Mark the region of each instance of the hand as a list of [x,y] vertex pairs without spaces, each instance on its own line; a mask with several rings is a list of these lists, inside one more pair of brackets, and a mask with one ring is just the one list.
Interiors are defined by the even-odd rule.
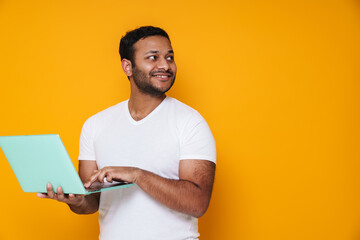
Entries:
[[139,173],[140,173],[140,169],[132,167],[105,167],[99,170],[95,170],[89,181],[84,184],[84,188],[88,188],[95,182],[101,182],[99,183],[104,184],[104,178],[106,178],[106,181],[112,183],[110,182],[117,181],[122,181],[130,183],[136,182],[136,179]]
[[68,194],[64,194],[62,188],[60,187],[57,188],[57,193],[54,193],[52,186],[49,182],[46,187],[47,191],[47,193],[37,193],[37,197],[41,198],[45,198],[57,200],[57,201],[66,203],[70,205],[77,206],[81,206],[83,203],[85,199],[85,196],[83,195]]

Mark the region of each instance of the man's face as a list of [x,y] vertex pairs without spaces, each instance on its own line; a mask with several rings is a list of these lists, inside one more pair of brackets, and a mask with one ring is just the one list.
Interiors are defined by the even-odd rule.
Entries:
[[135,83],[141,92],[151,95],[156,96],[162,95],[168,91],[174,83],[177,69],[174,59],[174,52],[168,39],[161,36],[151,36],[140,40],[134,44],[134,59],[135,65],[132,70],[132,76]]

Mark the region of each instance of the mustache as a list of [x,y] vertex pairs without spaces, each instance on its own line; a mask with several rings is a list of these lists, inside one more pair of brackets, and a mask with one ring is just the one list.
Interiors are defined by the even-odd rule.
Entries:
[[158,73],[166,73],[170,75],[171,77],[175,74],[170,70],[164,71],[158,70],[156,71],[150,72],[150,75],[154,75]]

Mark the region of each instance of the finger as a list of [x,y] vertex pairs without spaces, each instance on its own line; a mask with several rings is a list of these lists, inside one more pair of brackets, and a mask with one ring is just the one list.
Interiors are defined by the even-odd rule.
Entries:
[[114,182],[113,181],[113,179],[112,175],[108,174],[106,177],[106,181],[110,183]]
[[105,168],[101,170],[99,175],[98,176],[98,180],[101,184],[105,184],[104,183],[105,176],[106,178],[108,174],[109,176],[108,172],[109,171]]
[[80,199],[85,198],[86,195],[82,194],[69,194],[69,199],[71,197],[73,199]]
[[70,204],[71,202],[72,204],[80,202],[82,197],[81,197],[82,195],[69,194],[68,199]]
[[84,184],[85,187],[90,187],[93,182],[95,182],[95,181],[97,178],[98,173],[96,173],[91,176],[89,181]]
[[99,172],[94,173],[92,176],[91,176],[89,181],[85,183],[84,182],[84,187],[87,188],[91,186],[91,184],[95,182],[96,181],[99,174]]
[[60,201],[65,201],[66,200],[65,196],[61,187],[58,187],[57,190],[57,200]]
[[45,193],[37,193],[36,196],[40,198],[49,198],[47,194]]
[[80,206],[84,203],[85,199],[85,195],[77,194],[69,194],[69,204],[72,204],[76,206]]
[[47,194],[49,198],[55,198],[56,196],[54,192],[53,191],[52,186],[49,182],[46,187],[47,191]]

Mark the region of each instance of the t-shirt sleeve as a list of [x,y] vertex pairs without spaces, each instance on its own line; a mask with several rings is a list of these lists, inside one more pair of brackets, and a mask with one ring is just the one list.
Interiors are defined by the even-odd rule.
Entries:
[[216,163],[216,144],[214,138],[208,125],[206,121],[202,117],[198,117],[194,120],[189,122],[184,129],[183,134],[181,134],[180,155],[180,160],[189,159],[209,160]]
[[94,147],[94,134],[93,119],[89,118],[84,124],[81,133],[80,137],[79,154],[78,160],[96,160],[96,157]]

